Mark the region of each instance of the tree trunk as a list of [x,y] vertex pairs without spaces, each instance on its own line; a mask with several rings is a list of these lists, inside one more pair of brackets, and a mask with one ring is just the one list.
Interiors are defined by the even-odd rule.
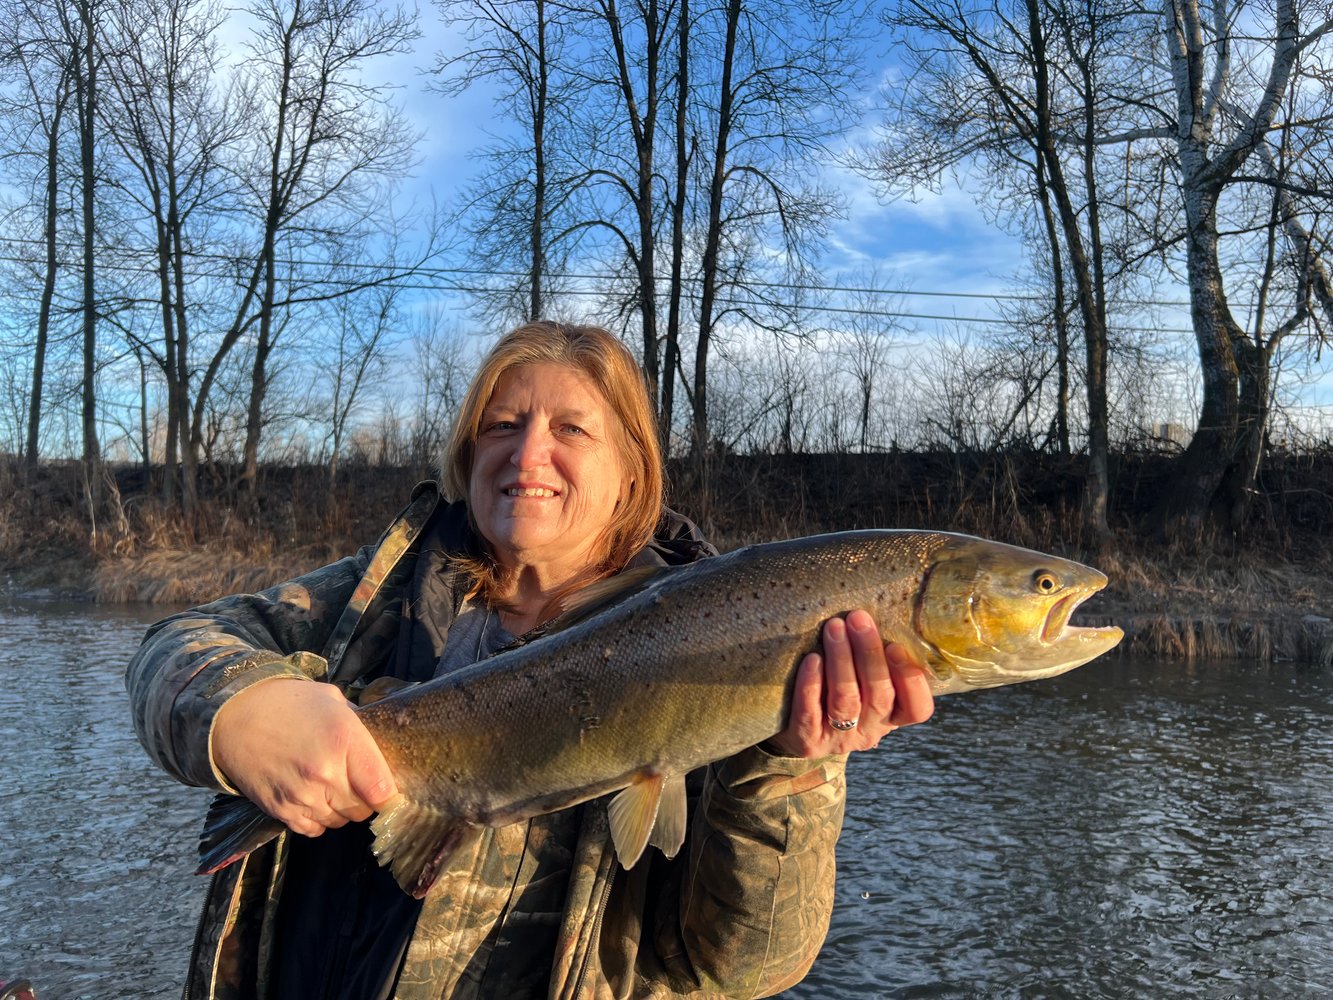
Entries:
[[534,201],[530,232],[529,300],[528,319],[537,320],[543,318],[544,302],[543,276],[546,265],[544,239],[546,223],[547,174],[545,140],[545,124],[548,96],[549,70],[546,47],[546,21],[544,0],[536,0],[538,68],[537,93],[533,110],[534,172]]
[[165,353],[169,360],[167,378],[168,384],[167,445],[164,475],[164,497],[168,503],[174,502],[176,481],[179,474],[181,509],[187,524],[193,525],[196,516],[197,482],[188,480],[197,474],[197,464],[185,461],[184,454],[191,446],[189,431],[190,401],[189,332],[188,328],[185,225],[182,218],[176,166],[173,158],[166,163],[167,177],[166,238],[168,242],[167,258],[170,285],[164,291],[165,301],[170,303],[171,320],[163,319]]
[[1191,316],[1200,358],[1203,394],[1198,426],[1162,495],[1154,515],[1155,524],[1161,533],[1182,529],[1188,539],[1200,535],[1226,469],[1235,457],[1238,416],[1239,373],[1233,345],[1244,337],[1228,308],[1218,261],[1215,216],[1217,193],[1185,187],[1187,263],[1191,304]]
[[259,329],[252,366],[241,479],[242,494],[253,511],[257,500],[257,476],[258,452],[263,426],[263,402],[268,385],[267,360],[272,350],[275,336],[273,322],[274,303],[276,298],[275,253],[270,245],[264,282]]
[[1080,216],[1073,203],[1052,133],[1050,119],[1051,109],[1046,48],[1037,0],[1027,0],[1029,35],[1032,44],[1036,99],[1036,153],[1043,158],[1051,192],[1055,198],[1075,286],[1076,298],[1084,327],[1087,358],[1087,388],[1089,432],[1087,472],[1084,499],[1084,523],[1096,544],[1105,544],[1109,538],[1107,503],[1109,494],[1107,397],[1106,392],[1106,337],[1104,293],[1099,284],[1094,260],[1089,259],[1080,228]]
[[97,430],[96,391],[96,345],[97,307],[95,293],[95,252],[96,194],[95,131],[97,100],[97,52],[95,44],[92,0],[81,0],[78,8],[83,32],[80,71],[76,73],[80,111],[79,135],[82,206],[82,249],[83,263],[82,286],[82,389],[81,398],[84,476],[91,522],[94,526],[102,492],[101,459]]
[[142,350],[136,349],[135,353],[139,368],[140,380],[140,427],[141,449],[143,461],[144,485],[145,493],[151,490],[152,463],[150,429],[148,419],[148,366]]
[[714,319],[713,312],[718,283],[722,204],[729,152],[734,98],[732,79],[739,22],[742,4],[740,0],[729,0],[726,11],[726,24],[714,159],[708,195],[706,239],[702,263],[702,283],[698,338],[695,355],[693,396],[692,451],[702,492],[706,493],[709,485],[708,460],[710,449],[708,418],[708,366],[710,341]]
[[45,374],[45,363],[58,266],[57,245],[57,228],[59,181],[59,136],[64,107],[67,96],[68,67],[66,63],[53,111],[49,134],[47,138],[44,225],[45,264],[34,350],[25,454],[25,464],[28,469],[35,468],[39,460],[41,411]]
[[636,137],[637,167],[636,208],[639,234],[638,277],[643,348],[643,365],[651,402],[655,408],[659,400],[661,376],[661,363],[657,315],[656,280],[656,234],[654,222],[654,152],[656,141],[658,106],[658,62],[661,39],[658,22],[658,6],[656,0],[650,0],[647,8],[645,29],[648,37],[646,95],[641,124]]
[[671,207],[671,273],[669,293],[668,318],[665,340],[659,412],[663,455],[668,454],[674,411],[674,392],[680,359],[679,335],[683,322],[682,311],[684,247],[684,222],[688,183],[689,152],[688,143],[689,57],[690,13],[688,0],[681,0],[678,22],[678,70],[676,83],[675,122],[675,184]]
[[1042,156],[1037,156],[1035,167],[1039,203],[1051,257],[1052,277],[1053,322],[1056,336],[1057,402],[1052,428],[1058,454],[1065,455],[1070,454],[1069,419],[1068,408],[1070,395],[1069,332],[1069,311],[1067,307],[1063,254]]
[[1110,490],[1109,473],[1109,408],[1107,394],[1108,350],[1104,253],[1100,224],[1099,195],[1095,162],[1096,134],[1095,105],[1101,96],[1092,72],[1092,55],[1089,51],[1078,60],[1081,77],[1084,130],[1082,150],[1086,198],[1087,228],[1091,254],[1089,266],[1096,322],[1085,326],[1085,345],[1087,370],[1088,438],[1089,463],[1085,486],[1084,521],[1093,537],[1104,545],[1110,541],[1108,514]]
[[1234,460],[1228,468],[1219,487],[1216,507],[1233,539],[1238,539],[1243,531],[1254,493],[1264,452],[1269,417],[1271,384],[1268,355],[1259,345],[1247,338],[1235,343],[1238,367],[1238,398],[1237,431]]
[[[1184,532],[1190,539],[1202,534],[1212,518],[1222,515],[1222,523],[1234,516],[1235,500],[1218,494],[1224,479],[1239,485],[1246,477],[1228,471],[1240,457],[1239,425],[1241,372],[1238,355],[1251,347],[1228,306],[1220,258],[1216,209],[1222,191],[1258,146],[1273,123],[1302,45],[1296,6],[1292,0],[1280,0],[1275,4],[1272,61],[1261,100],[1248,118],[1239,108],[1227,108],[1228,119],[1239,119],[1243,126],[1229,143],[1214,135],[1214,119],[1230,86],[1231,27],[1222,10],[1212,10],[1214,35],[1206,40],[1198,0],[1171,0],[1166,28],[1178,117],[1176,144],[1186,222],[1186,257],[1192,320],[1199,352],[1203,391],[1198,427],[1153,513],[1158,533]],[[1247,402],[1247,421],[1266,411],[1267,375],[1248,370],[1249,392],[1263,391],[1265,402]],[[1256,358],[1246,357],[1246,364],[1266,362],[1264,352],[1256,349]],[[1215,64],[1211,76],[1205,75],[1210,54]]]
[[633,245],[626,237],[626,251],[634,264],[642,342],[642,368],[651,401],[656,410],[659,398],[661,359],[658,332],[655,265],[657,233],[655,223],[654,173],[659,91],[658,70],[662,44],[657,0],[638,5],[643,18],[645,71],[643,94],[637,93],[626,38],[625,26],[613,2],[603,3],[600,8],[614,55],[618,91],[634,147],[634,171],[632,180],[622,179],[634,209],[637,232]]

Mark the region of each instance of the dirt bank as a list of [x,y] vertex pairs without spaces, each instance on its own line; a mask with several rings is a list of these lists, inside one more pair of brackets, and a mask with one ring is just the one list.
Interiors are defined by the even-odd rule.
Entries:
[[[1090,562],[1107,572],[1112,584],[1085,606],[1084,621],[1119,624],[1128,633],[1123,648],[1165,655],[1333,662],[1333,545],[1324,526],[1333,522],[1333,499],[1322,485],[1333,469],[1305,462],[1272,471],[1245,537],[1165,547],[1146,541],[1137,527],[1163,478],[1164,464],[1149,458],[1117,465],[1113,545],[1093,548],[1082,535],[1077,516],[1082,471],[1076,459],[1037,455],[997,456],[913,455],[728,457],[719,461],[710,490],[700,490],[685,469],[675,469],[672,505],[698,519],[722,548],[796,535],[863,527],[917,527],[964,531]],[[0,507],[0,577],[9,593],[49,593],[95,600],[195,604],[230,593],[261,589],[345,555],[377,536],[424,473],[406,469],[350,469],[345,480],[330,487],[322,468],[266,468],[253,502],[238,505],[220,481],[191,527],[156,498],[160,485],[137,468],[117,471],[109,513],[90,531],[75,470],[49,466]]]

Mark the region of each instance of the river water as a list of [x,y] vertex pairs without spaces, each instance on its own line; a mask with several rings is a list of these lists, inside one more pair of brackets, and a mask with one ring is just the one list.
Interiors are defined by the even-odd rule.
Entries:
[[[891,735],[876,753],[856,756],[850,765],[848,818],[840,846],[837,904],[827,943],[808,979],[787,998],[1058,997],[1328,997],[1333,989],[1333,672],[1298,665],[1184,664],[1107,658],[1056,680],[941,700],[931,723]],[[144,628],[163,609],[102,607],[10,599],[0,602],[0,978],[29,977],[43,999],[176,996],[204,885],[189,871],[206,793],[178,786],[151,766],[131,734],[121,673]]]

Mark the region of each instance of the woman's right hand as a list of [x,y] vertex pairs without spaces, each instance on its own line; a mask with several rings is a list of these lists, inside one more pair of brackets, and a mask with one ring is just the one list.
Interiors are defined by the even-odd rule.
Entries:
[[396,783],[376,743],[336,685],[281,678],[259,682],[233,696],[219,710],[213,722],[211,745],[214,763],[243,794],[294,832],[312,837],[350,822],[367,819],[397,793]]

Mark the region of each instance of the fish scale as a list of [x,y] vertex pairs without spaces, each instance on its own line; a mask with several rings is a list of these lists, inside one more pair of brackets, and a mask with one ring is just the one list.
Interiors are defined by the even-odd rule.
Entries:
[[[549,634],[358,710],[394,774],[400,793],[373,822],[376,854],[407,890],[422,896],[452,854],[482,827],[505,825],[614,792],[610,826],[623,864],[633,864],[649,839],[671,854],[683,836],[684,774],[778,734],[787,718],[795,669],[807,651],[816,650],[823,622],[859,607],[871,612],[885,637],[905,644],[924,668],[936,695],[1052,676],[1104,653],[1120,640],[1120,630],[1077,628],[1067,622],[1075,607],[1107,582],[1101,572],[1068,560],[965,535],[919,531],[872,530],[815,536],[759,545],[645,576],[632,571],[588,589],[586,601],[552,623]],[[211,857],[246,847],[213,837]]]

